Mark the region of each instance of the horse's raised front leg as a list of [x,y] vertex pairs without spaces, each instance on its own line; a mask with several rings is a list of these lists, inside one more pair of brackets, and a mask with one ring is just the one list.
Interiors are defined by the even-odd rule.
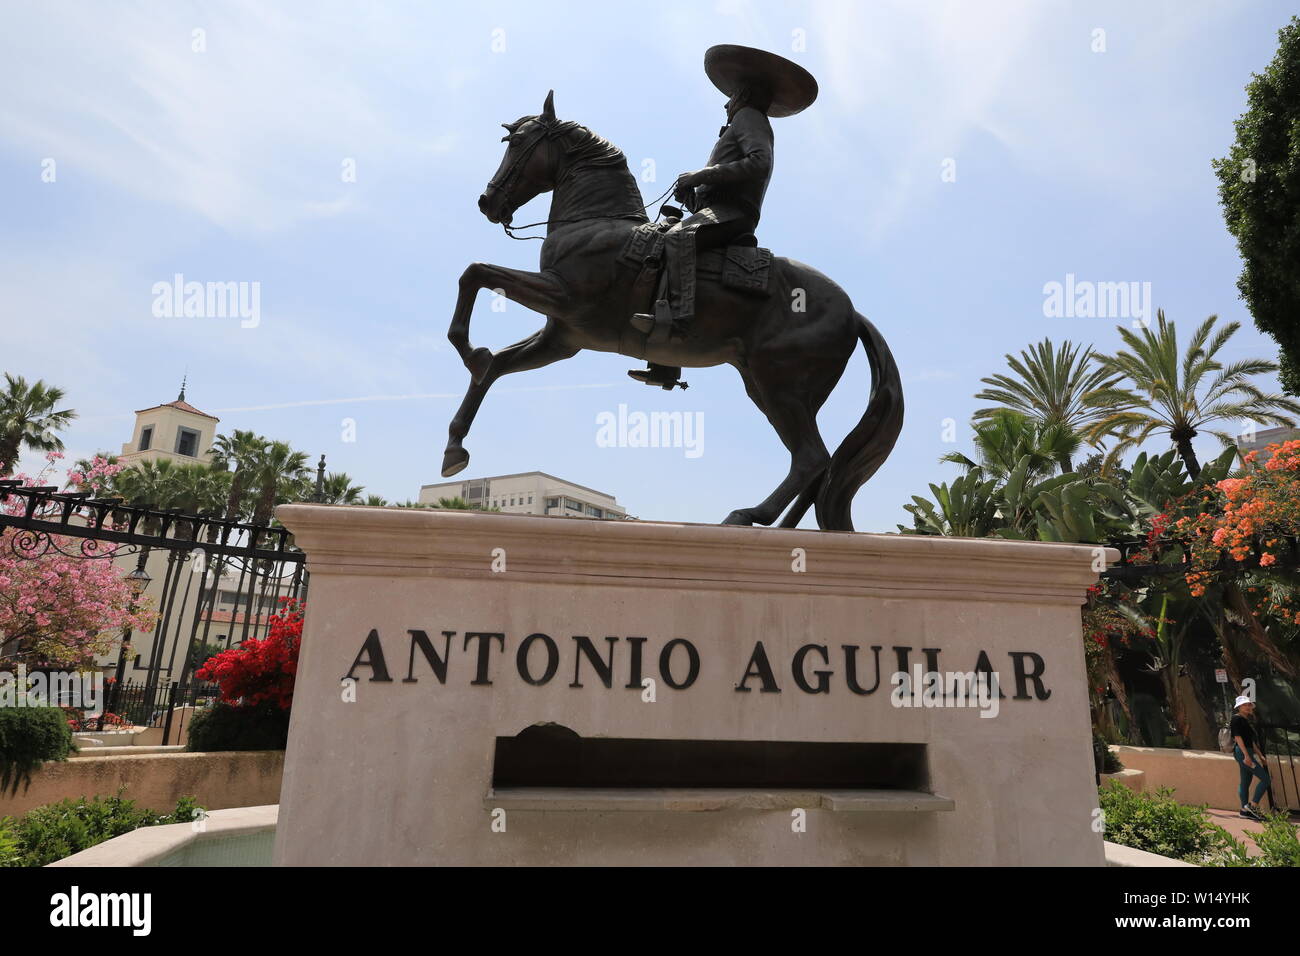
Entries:
[[573,356],[579,349],[559,341],[554,321],[548,321],[547,326],[526,339],[505,348],[491,358],[488,370],[481,382],[472,382],[449,427],[449,438],[442,465],[442,477],[449,477],[463,470],[469,460],[469,454],[461,445],[488,390],[497,379],[506,374],[538,368]]
[[531,272],[482,263],[471,263],[459,279],[459,292],[448,336],[476,383],[483,381],[494,356],[487,348],[472,348],[469,339],[469,325],[475,299],[479,289],[489,289],[534,311],[547,315],[561,311],[567,297],[563,284],[557,275],[547,272]]

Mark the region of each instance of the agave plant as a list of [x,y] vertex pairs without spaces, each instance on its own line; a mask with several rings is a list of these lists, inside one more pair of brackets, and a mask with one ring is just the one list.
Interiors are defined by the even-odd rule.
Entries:
[[973,467],[968,473],[954,480],[951,484],[929,485],[935,503],[918,496],[912,496],[913,504],[903,506],[914,517],[914,527],[910,529],[900,526],[900,531],[908,533],[970,537],[987,537],[1002,525],[995,492],[998,482],[996,478],[985,478],[980,467]]

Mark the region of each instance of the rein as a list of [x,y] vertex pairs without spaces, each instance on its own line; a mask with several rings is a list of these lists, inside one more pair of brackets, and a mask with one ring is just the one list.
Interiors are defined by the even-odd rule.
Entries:
[[[526,161],[539,144],[545,139],[552,139],[556,134],[551,131],[544,131],[528,144],[500,181],[494,180],[487,185],[501,189],[508,189],[520,175]],[[547,220],[519,226],[501,223],[503,230],[509,238],[521,241],[532,240],[545,240],[546,236],[516,236],[515,231],[543,226],[548,227],[569,224],[603,218],[617,218],[619,217],[590,216],[573,219]],[[650,207],[663,200],[674,191],[677,183],[675,179],[667,190],[655,199],[641,207],[642,212],[647,212]],[[565,175],[571,175],[578,170],[574,168]],[[658,221],[661,210],[652,221]]]
[[[547,236],[517,236],[513,234],[513,230],[520,230],[542,226],[549,226],[577,223],[602,218],[621,218],[619,217],[591,216],[573,219],[549,220],[518,226],[502,224],[504,231],[510,238],[522,241],[531,239],[544,240]],[[676,185],[675,180],[668,190],[655,199],[641,207],[643,212],[648,212],[649,208],[667,197],[674,189]],[[657,222],[661,212],[656,214],[652,222]]]

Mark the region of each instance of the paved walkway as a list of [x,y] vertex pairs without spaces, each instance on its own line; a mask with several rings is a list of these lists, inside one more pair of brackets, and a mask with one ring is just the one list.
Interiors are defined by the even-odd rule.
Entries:
[[[1246,845],[1250,856],[1259,856],[1260,854],[1254,840],[1245,832],[1250,829],[1260,833],[1263,829],[1263,823],[1253,820],[1241,817],[1238,810],[1207,809],[1206,813],[1212,822],[1224,828],[1234,837],[1243,841]],[[1293,825],[1300,826],[1293,815],[1292,821]]]

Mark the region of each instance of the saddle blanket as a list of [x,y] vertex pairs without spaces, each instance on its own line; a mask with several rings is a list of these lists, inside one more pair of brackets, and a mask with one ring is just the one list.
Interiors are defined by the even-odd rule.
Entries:
[[[769,294],[772,257],[771,249],[749,246],[729,246],[724,249],[708,249],[697,252],[696,270],[698,275],[720,276],[724,286],[753,294],[765,296]],[[620,255],[622,260],[634,266],[643,266],[652,259],[662,263],[665,232],[672,227],[666,223],[644,223],[633,229]]]

